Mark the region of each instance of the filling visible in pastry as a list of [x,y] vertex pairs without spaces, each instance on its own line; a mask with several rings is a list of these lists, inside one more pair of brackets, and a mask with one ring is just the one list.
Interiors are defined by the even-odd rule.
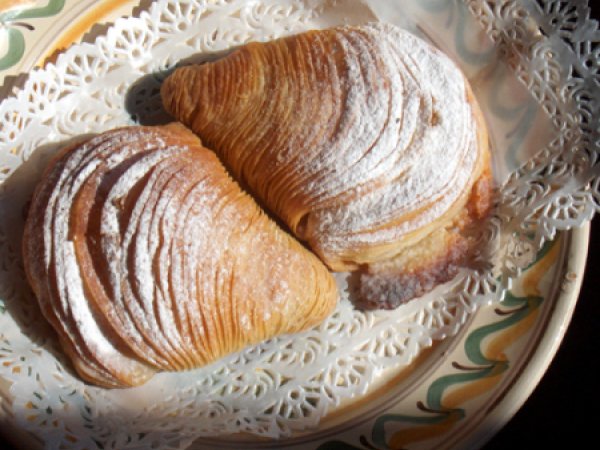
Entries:
[[313,31],[270,42],[248,44],[217,61],[178,68],[166,79],[161,92],[166,110],[196,133],[208,147],[215,150],[236,178],[245,185],[334,271],[355,271],[354,281],[360,296],[358,303],[362,308],[393,308],[453,277],[472,252],[473,242],[470,230],[488,215],[491,203],[492,179],[486,125],[464,75],[444,54],[407,32],[390,25],[378,24]]

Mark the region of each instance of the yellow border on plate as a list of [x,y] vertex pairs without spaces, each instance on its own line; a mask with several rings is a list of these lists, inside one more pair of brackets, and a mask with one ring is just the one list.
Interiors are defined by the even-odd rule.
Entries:
[[[542,376],[557,350],[572,315],[580,287],[586,259],[589,236],[589,224],[581,229],[565,233],[568,238],[568,247],[563,260],[559,261],[558,273],[566,274],[564,288],[549,299],[555,303],[547,324],[539,341],[519,375],[507,386],[490,377],[484,385],[467,387],[450,393],[446,400],[446,406],[455,407],[462,404],[469,399],[494,390],[507,389],[501,392],[492,392],[500,397],[486,413],[483,419],[477,422],[475,430],[466,430],[453,438],[453,444],[462,447],[480,446],[509,420],[524,402]],[[68,27],[62,31],[49,50],[37,62],[41,65],[54,55],[82,39],[93,26],[114,18],[114,11],[125,3],[133,5],[132,1],[123,2],[118,0],[98,0],[96,5]],[[530,329],[540,318],[536,312],[517,332],[512,330],[510,336],[497,337],[494,353],[497,357],[516,340],[517,336]],[[537,284],[541,274],[536,274],[534,284],[524,283],[530,287],[526,293],[539,295]],[[67,8],[56,17],[47,18],[39,22],[41,27],[45,25],[49,27],[58,20],[58,16],[65,15]],[[441,427],[438,431],[444,434],[451,430],[458,421],[449,421],[449,427]],[[423,382],[422,389],[426,388],[435,378],[431,377]],[[24,2],[17,0],[12,0],[11,5]],[[313,440],[315,446],[323,439]],[[0,72],[0,80],[4,76]],[[340,437],[344,438],[345,431]],[[556,256],[550,259],[555,261]]]
[[105,22],[108,17],[113,18],[112,13],[117,9],[123,6],[123,0],[100,0],[98,4],[92,7],[71,27],[66,29],[55,42],[37,62],[37,66],[43,66],[47,61],[51,61],[55,59],[56,55],[61,53],[73,44],[78,42],[82,39],[84,35],[92,29],[94,25]]

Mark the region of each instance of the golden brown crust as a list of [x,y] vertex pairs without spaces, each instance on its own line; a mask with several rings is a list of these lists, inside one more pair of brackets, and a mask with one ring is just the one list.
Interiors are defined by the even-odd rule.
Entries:
[[334,271],[361,270],[362,274],[393,273],[407,280],[404,297],[426,292],[426,288],[413,289],[411,279],[420,280],[419,286],[433,286],[457,272],[450,267],[463,264],[471,245],[461,233],[488,214],[492,197],[491,164],[486,123],[464,75],[438,51],[387,24],[313,31],[263,44],[252,43],[213,63],[179,68],[163,83],[162,96],[166,109],[189,126],[223,159],[236,177],[248,185],[251,191]]
[[181,124],[159,127],[129,127],[106,132],[60,153],[48,168],[35,192],[26,225],[23,249],[26,272],[43,311],[59,335],[62,344],[82,378],[105,387],[140,385],[159,370],[183,370],[205,365],[229,353],[280,334],[296,332],[320,323],[332,310],[338,297],[334,280],[320,261],[274,224],[228,175],[216,156]]

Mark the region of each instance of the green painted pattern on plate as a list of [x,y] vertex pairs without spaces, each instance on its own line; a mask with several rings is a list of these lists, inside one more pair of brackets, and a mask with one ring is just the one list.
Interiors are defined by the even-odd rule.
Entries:
[[66,0],[49,0],[46,6],[14,10],[0,14],[0,23],[12,22],[16,20],[20,20],[47,17],[58,14],[63,8]]
[[15,10],[10,11],[0,14],[0,27],[5,27],[7,31],[7,51],[0,59],[0,71],[9,69],[18,63],[25,53],[25,38],[20,28],[24,28],[30,30],[34,30],[33,26],[27,23],[16,21],[21,21],[29,19],[34,19],[47,17],[58,14],[64,8],[65,0],[49,0],[46,6]]
[[25,39],[21,31],[15,28],[7,28],[7,35],[8,45],[7,52],[0,59],[0,70],[5,70],[13,66],[23,57],[25,50]]
[[[464,419],[467,414],[464,408],[448,408],[443,405],[444,394],[452,387],[481,380],[499,375],[506,371],[509,367],[509,361],[492,359],[485,356],[483,349],[483,343],[489,337],[503,330],[509,329],[522,321],[537,309],[542,303],[544,298],[540,296],[516,296],[509,291],[497,310],[497,314],[507,316],[501,320],[480,327],[472,331],[465,340],[464,347],[465,355],[474,366],[466,367],[454,363],[453,365],[459,372],[443,376],[435,380],[428,388],[425,403],[417,402],[417,408],[430,415],[383,414],[374,421],[371,432],[371,440],[374,445],[369,444],[363,435],[360,443],[365,447],[356,447],[341,441],[330,441],[322,444],[317,450],[352,450],[364,448],[374,449],[376,448],[389,449],[386,425],[391,422],[400,422],[418,426],[435,425],[450,421],[458,421]],[[545,244],[530,267],[542,259],[559,240],[555,240]]]

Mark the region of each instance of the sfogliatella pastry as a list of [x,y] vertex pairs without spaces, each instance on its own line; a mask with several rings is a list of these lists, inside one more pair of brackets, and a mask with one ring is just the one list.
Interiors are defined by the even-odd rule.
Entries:
[[59,334],[62,344],[82,378],[106,387],[139,386],[157,371],[178,371],[205,365],[227,354],[279,334],[297,332],[319,323],[332,311],[338,296],[335,283],[325,266],[266,216],[254,201],[233,182],[214,153],[203,147],[197,137],[179,123],[161,127],[129,127],[106,132],[62,152],[49,166],[34,195],[25,228],[24,259],[27,274],[44,314]]
[[488,139],[484,121],[464,75],[444,54],[409,33],[390,25],[377,24],[308,32],[266,43],[251,43],[214,62],[178,68],[164,82],[161,93],[166,109],[200,136],[204,143],[217,152],[231,171],[335,271],[357,270],[363,308],[392,308],[452,277],[468,256],[472,243],[468,229],[488,214],[492,187]]

